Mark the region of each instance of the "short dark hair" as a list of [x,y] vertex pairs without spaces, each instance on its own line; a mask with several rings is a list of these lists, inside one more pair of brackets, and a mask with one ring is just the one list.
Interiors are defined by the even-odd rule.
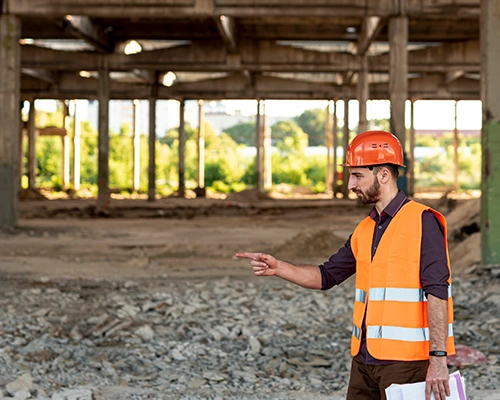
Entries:
[[376,175],[381,169],[386,168],[390,171],[391,175],[394,180],[397,180],[399,176],[399,166],[392,164],[384,164],[380,165],[372,166],[368,167],[368,168],[373,171],[374,175]]

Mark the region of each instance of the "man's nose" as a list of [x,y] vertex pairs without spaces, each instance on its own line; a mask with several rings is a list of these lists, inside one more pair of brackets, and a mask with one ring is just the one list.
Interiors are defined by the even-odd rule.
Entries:
[[350,175],[348,182],[348,190],[352,190],[356,187],[356,183],[355,179],[351,176]]

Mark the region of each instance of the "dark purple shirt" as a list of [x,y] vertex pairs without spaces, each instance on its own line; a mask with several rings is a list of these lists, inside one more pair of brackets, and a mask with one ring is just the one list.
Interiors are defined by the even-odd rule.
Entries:
[[[444,231],[442,226],[435,214],[426,210],[422,215],[422,233],[420,275],[422,286],[426,296],[430,294],[441,299],[448,299],[448,285],[449,273],[444,240]],[[351,248],[351,235],[343,247],[326,262],[320,266],[322,281],[322,290],[326,290],[341,283],[351,276],[356,273],[356,260]],[[393,218],[403,205],[409,201],[403,192],[399,191],[396,196],[379,215],[374,206],[369,215],[375,222],[375,226],[372,244],[372,259],[374,255],[382,237]],[[365,336],[365,327],[363,322],[363,329],[360,352],[358,356],[365,364],[380,365],[392,363],[392,361],[374,359],[367,351]]]

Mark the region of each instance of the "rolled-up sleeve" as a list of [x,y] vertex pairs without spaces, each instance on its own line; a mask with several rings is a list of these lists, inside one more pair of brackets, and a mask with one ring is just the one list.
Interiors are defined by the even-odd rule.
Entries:
[[450,276],[445,246],[444,229],[434,213],[430,211],[426,211],[422,213],[422,232],[420,274],[422,286],[427,296],[430,294],[444,300],[448,299],[448,280]]
[[350,236],[343,247],[339,249],[339,251],[333,255],[323,264],[319,266],[321,272],[322,284],[322,290],[327,290],[343,282],[356,272],[356,260],[352,251],[351,244],[351,236]]

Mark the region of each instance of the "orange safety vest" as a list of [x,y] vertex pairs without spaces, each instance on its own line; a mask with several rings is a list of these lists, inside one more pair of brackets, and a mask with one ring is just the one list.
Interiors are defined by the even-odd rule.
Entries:
[[[356,289],[354,305],[351,351],[353,357],[359,353],[363,320],[366,312],[366,335],[367,349],[372,356],[381,360],[411,361],[428,359],[430,350],[427,302],[420,280],[420,264],[422,229],[422,213],[427,210],[435,214],[444,228],[444,239],[449,269],[450,265],[446,236],[446,221],[443,215],[428,207],[410,200],[398,211],[384,233],[372,261],[371,251],[375,222],[370,216],[359,222],[351,238],[351,245],[356,261]],[[448,295],[448,332],[447,351],[449,355],[455,353],[453,333],[453,307],[451,293],[451,270],[450,272]]]

